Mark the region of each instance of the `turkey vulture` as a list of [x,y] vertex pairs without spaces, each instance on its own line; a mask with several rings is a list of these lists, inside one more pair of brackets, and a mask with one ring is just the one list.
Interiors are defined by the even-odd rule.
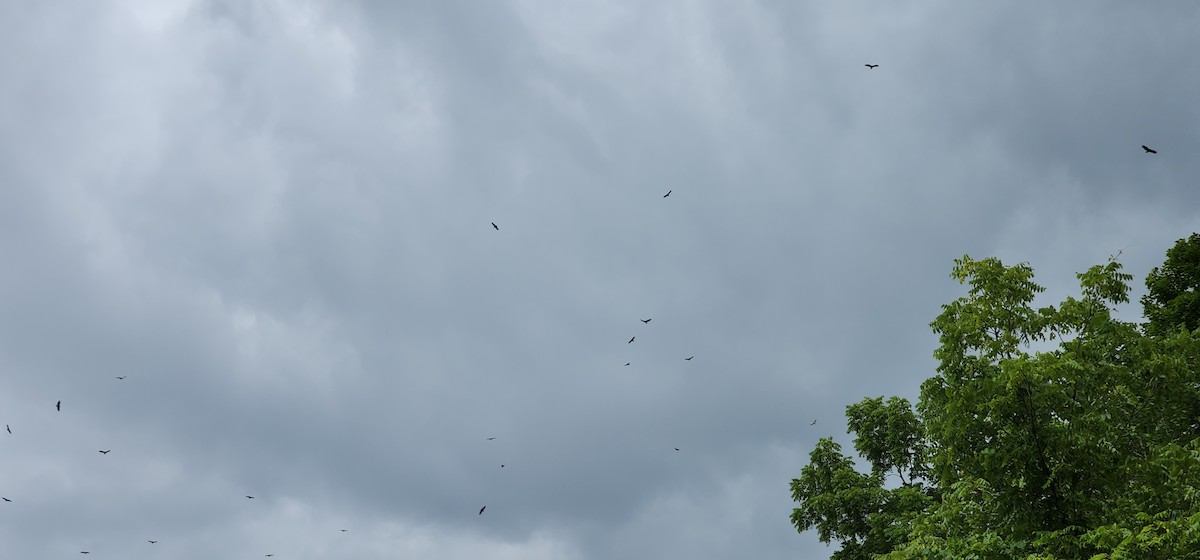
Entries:
[[670,189],[664,196],[663,194],[663,198],[669,197],[672,191]]
[[864,65],[870,69],[872,69],[876,68],[880,65],[876,64],[866,64]]
[[626,366],[628,366],[632,363],[627,362],[625,365]]
[[483,506],[479,511],[478,515],[480,515],[483,513],[487,506]]
[[12,433],[11,428],[6,423],[6,431],[10,434]]
[[56,410],[61,411],[61,401],[57,401],[56,406]]
[[810,424],[810,426],[816,425],[817,421],[815,418]]
[[680,448],[675,447],[674,450],[676,451],[680,451]]
[[685,361],[691,361],[694,357],[695,356],[691,356],[687,358],[685,358]]
[[121,380],[123,380],[127,377],[125,376],[116,376],[116,379]]
[[497,232],[499,229],[497,225],[493,222],[491,224],[495,230],[496,228]]
[[653,319],[645,319],[640,321],[644,323],[647,324]]
[[489,441],[494,440],[497,438],[495,437],[488,437],[487,440]]
[[246,495],[245,497],[248,499],[255,499],[255,497],[254,496]]
[[111,450],[111,449],[109,450],[100,450],[99,453],[107,455],[105,454],[108,454]]
[[1150,148],[1145,145],[1141,146],[1145,153],[1153,154],[1157,154],[1158,152],[1154,149]]
[[340,529],[340,532],[344,532],[342,533],[349,531],[345,529]]
[[148,540],[148,543],[153,544],[157,543],[159,541],[153,540]]
[[0,497],[4,502],[12,502],[12,500],[5,497]]
[[635,340],[636,336],[632,337],[631,338],[628,342],[628,343],[632,343]]

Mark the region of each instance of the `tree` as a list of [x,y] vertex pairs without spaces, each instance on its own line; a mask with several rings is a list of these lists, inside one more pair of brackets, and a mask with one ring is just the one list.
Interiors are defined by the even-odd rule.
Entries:
[[[830,438],[822,438],[810,456],[810,463],[802,469],[801,477],[792,481],[792,497],[802,505],[793,511],[792,522],[801,531],[816,527],[823,543],[835,539],[842,543],[842,549],[833,555],[834,560],[868,559],[891,550],[904,539],[907,532],[905,521],[924,509],[931,501],[928,488],[917,480],[927,473],[918,422],[908,401],[893,396],[885,406],[882,398],[865,400],[847,408],[847,413],[860,436],[855,440],[856,449],[872,462],[872,472],[866,475],[855,470],[853,460],[841,453],[841,447]],[[887,474],[897,474],[903,484],[898,488],[884,489]]]
[[1148,319],[1147,332],[1156,335],[1162,335],[1177,330],[1181,325],[1187,330],[1194,330],[1200,326],[1200,233],[1194,233],[1189,238],[1179,239],[1173,247],[1167,251],[1167,259],[1161,268],[1155,267],[1146,278],[1148,293],[1141,298],[1144,315]]
[[[916,414],[903,399],[867,399],[846,408],[857,451],[871,463],[871,474],[859,473],[831,439],[821,440],[799,479],[792,480],[793,523],[799,532],[816,527],[822,542],[839,541],[843,547],[833,558],[930,559],[934,558],[1025,559],[1074,558],[1200,558],[1200,332],[1177,329],[1174,322],[1159,335],[1148,334],[1152,329],[1114,319],[1111,312],[1128,299],[1130,277],[1114,259],[1078,275],[1082,293],[1055,306],[1035,308],[1031,304],[1041,289],[1028,265],[1005,266],[997,259],[974,260],[967,256],[955,261],[952,277],[970,286],[968,294],[946,305],[931,326],[939,338],[937,374],[923,383]],[[1177,244],[1159,275],[1175,275],[1192,257]],[[1057,341],[1052,351],[1031,352],[1032,342]],[[901,486],[885,490],[885,473],[896,472]],[[1153,300],[1169,309],[1177,296]]]

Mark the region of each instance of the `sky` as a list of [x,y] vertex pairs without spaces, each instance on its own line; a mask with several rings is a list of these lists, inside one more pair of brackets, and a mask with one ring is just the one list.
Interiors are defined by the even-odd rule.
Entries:
[[825,559],[837,549],[791,527],[790,486],[821,436],[852,448],[844,407],[864,398],[897,395],[913,400],[935,367],[930,322],[966,289],[948,276],[962,255],[1031,264],[1050,304],[1079,293],[1075,275],[1119,252],[1135,289],[1118,316],[1138,321],[1145,276],[1176,240],[1200,229],[1200,35],[1198,2],[956,2],[630,1],[128,0],[53,2],[0,2],[0,424],[0,524],[0,558],[173,559],[247,558],[617,560],[636,558]]

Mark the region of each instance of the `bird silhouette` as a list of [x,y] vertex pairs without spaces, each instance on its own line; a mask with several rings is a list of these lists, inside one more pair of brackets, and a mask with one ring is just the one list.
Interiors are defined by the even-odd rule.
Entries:
[[631,338],[628,342],[628,343],[632,343],[635,340],[636,336],[632,337]]
[[663,198],[669,197],[669,195],[674,191],[669,190],[664,196],[663,194]]
[[685,361],[691,361],[694,357],[695,356],[691,356],[687,358],[685,358]]
[[1145,145],[1141,146],[1145,153],[1153,154],[1157,154],[1158,153],[1156,150],[1149,147]]
[[4,502],[12,502],[12,500],[5,497],[0,497]]
[[111,450],[111,449],[109,450],[100,450],[99,453],[107,455],[105,454],[108,454]]
[[486,439],[490,441],[492,440],[494,440],[497,438],[495,437],[490,437]]
[[275,555],[273,554],[266,554],[265,557],[272,557]]
[[479,511],[478,515],[482,515],[487,506],[483,506]]
[[650,323],[652,319],[647,319],[643,320],[639,320],[642,322],[646,324]]
[[61,411],[61,401],[57,401],[56,406],[56,410]]
[[245,497],[248,499],[255,499],[255,497],[254,496],[246,495]]
[[84,554],[90,554],[90,552],[88,551],[82,551],[79,553]]
[[493,222],[491,224],[495,230],[499,230],[498,226]]
[[505,467],[505,464],[501,464],[500,467],[503,468]]
[[876,64],[866,64],[864,65],[870,69],[872,69],[876,68],[880,65]]
[[155,544],[159,541],[153,540],[148,540],[148,543],[153,544]]
[[676,451],[680,451],[680,448],[676,447],[673,449]]
[[349,531],[345,529],[340,529],[340,532],[344,532],[342,533]]
[[814,426],[817,422],[817,421],[815,418],[810,424],[810,426]]
[[11,428],[6,423],[6,431],[10,434],[12,433]]
[[123,380],[127,377],[125,376],[116,376],[116,379],[121,380]]
[[632,363],[627,362],[625,365],[626,366],[628,366]]

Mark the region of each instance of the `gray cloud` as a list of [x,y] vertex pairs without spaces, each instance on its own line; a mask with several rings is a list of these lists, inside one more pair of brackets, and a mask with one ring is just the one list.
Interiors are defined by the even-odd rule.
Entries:
[[384,553],[444,558],[827,557],[831,549],[790,528],[788,487],[819,436],[844,435],[843,406],[867,396],[898,394],[912,398],[931,371],[935,338],[926,326],[962,289],[947,275],[962,253],[1033,263],[1050,302],[1074,292],[1075,274],[1119,251],[1138,283],[1176,239],[1200,228],[1192,195],[1197,135],[1194,5],[1000,6],[754,3],[733,8],[717,3],[332,3],[312,2],[107,2],[69,8],[18,3],[1,8],[0,101],[0,318],[0,421],[11,425],[0,467],[0,557],[37,558],[91,550],[96,558],[203,558],[274,553],[280,558],[369,558]]

